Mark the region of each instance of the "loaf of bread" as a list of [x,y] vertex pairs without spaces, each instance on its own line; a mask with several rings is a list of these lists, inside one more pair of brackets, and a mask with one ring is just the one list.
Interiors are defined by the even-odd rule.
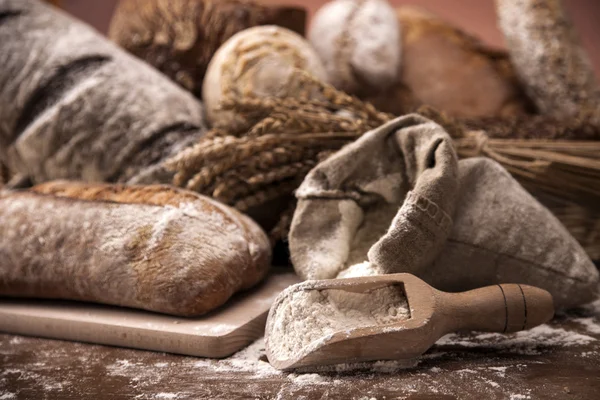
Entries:
[[561,118],[577,117],[589,113],[593,115],[596,123],[600,122],[600,87],[597,82],[591,63],[572,23],[569,19],[560,0],[496,0],[498,24],[504,35],[509,46],[511,59],[522,82],[541,113]]
[[271,249],[265,233],[246,216],[209,198],[187,191],[166,186],[133,186],[60,182],[50,182],[26,191],[5,191],[0,193],[0,296],[11,296],[77,300],[137,308],[180,316],[196,316],[212,310],[226,302],[235,292],[253,286],[265,276],[270,265]]
[[196,141],[205,133],[202,105],[190,94],[148,65],[127,53],[92,29],[51,6],[36,0],[0,0],[0,51],[2,62],[0,70],[0,158],[13,173],[28,176],[33,183],[56,179],[75,179],[89,181],[139,182],[169,183],[173,175],[161,167],[161,161],[188,144]]
[[275,26],[260,26],[247,29],[234,35],[219,48],[210,62],[203,85],[203,99],[205,103],[208,122],[214,127],[226,129],[231,132],[247,125],[247,120],[230,110],[223,109],[223,103],[227,98],[262,97],[310,97],[310,88],[306,88],[303,82],[299,82],[295,70],[303,70],[321,80],[326,80],[325,70],[316,52],[303,37],[287,29]]
[[326,69],[328,82],[338,89],[356,95],[381,91],[397,80],[400,69],[401,45],[399,23],[391,6],[386,0],[334,0],[322,6],[315,15],[308,34],[308,39],[321,59]]
[[303,8],[266,5],[252,0],[121,0],[113,15],[109,31],[109,37],[128,51],[144,60],[158,69],[186,89],[201,97],[202,83],[209,61],[220,45],[237,32],[250,27],[261,25],[277,25],[285,27],[303,35],[306,21],[306,12]]
[[423,9],[412,6],[402,6],[396,10],[402,34],[402,60],[397,80],[388,89],[371,96],[363,98],[371,102],[379,109],[399,115],[416,110],[421,105],[428,105],[458,117],[508,116],[521,114],[528,111],[529,104],[506,53],[487,47],[478,40],[437,16]]

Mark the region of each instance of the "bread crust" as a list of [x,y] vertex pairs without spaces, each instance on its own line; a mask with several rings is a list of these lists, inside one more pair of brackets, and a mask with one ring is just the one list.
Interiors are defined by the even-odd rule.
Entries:
[[5,260],[0,271],[0,295],[77,300],[131,307],[180,316],[198,316],[223,305],[236,291],[251,287],[260,281],[269,270],[271,251],[267,237],[254,222],[239,212],[204,196],[167,186],[134,186],[78,183],[59,181],[42,184],[29,191],[1,193],[0,199],[0,259]]

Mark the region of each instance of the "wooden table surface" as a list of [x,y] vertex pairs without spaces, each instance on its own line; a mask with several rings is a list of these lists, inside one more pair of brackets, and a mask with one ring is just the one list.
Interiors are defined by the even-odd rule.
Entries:
[[299,374],[279,373],[265,361],[262,340],[226,360],[214,360],[71,342],[0,334],[0,399],[193,399],[362,399],[366,400],[379,399],[600,399],[600,300],[586,307],[557,316],[551,323],[526,332],[509,335],[475,333],[446,336],[411,369],[400,369],[396,362],[381,362],[367,365],[360,371]]

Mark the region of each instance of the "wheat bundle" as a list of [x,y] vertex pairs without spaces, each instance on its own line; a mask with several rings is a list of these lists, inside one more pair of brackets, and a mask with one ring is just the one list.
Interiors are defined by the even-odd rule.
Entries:
[[[287,203],[271,233],[272,240],[284,238],[294,209],[292,194],[309,170],[325,157],[368,131],[391,119],[392,115],[380,112],[371,105],[319,81],[303,71],[298,70],[299,80],[318,91],[317,99],[288,98],[228,97],[221,107],[244,116],[248,123],[245,129],[233,131],[213,130],[197,144],[178,154],[168,162],[168,167],[175,171],[174,184],[211,196],[244,211],[280,198]],[[531,119],[517,120],[492,119],[463,121],[452,119],[430,108],[421,108],[419,112],[443,125],[453,138],[460,157],[486,156],[499,162],[544,202],[584,246],[592,257],[600,259],[600,146],[600,140],[568,140],[583,131],[586,138],[600,139],[600,129],[581,120],[558,123],[550,118],[538,116]],[[536,133],[552,129],[554,140],[536,139]],[[522,139],[506,138],[506,126],[514,128]]]

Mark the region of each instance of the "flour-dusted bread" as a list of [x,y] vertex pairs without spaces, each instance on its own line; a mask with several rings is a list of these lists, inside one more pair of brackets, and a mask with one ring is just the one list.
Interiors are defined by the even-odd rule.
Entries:
[[600,89],[594,71],[574,26],[568,17],[561,0],[495,0],[499,27],[503,33],[510,51],[511,60],[529,95],[535,103],[541,113],[562,118],[575,117],[588,113],[592,114],[597,124],[600,119]]
[[91,185],[65,182],[51,182],[26,191],[16,192],[4,191],[0,196],[0,295],[77,300],[125,306],[181,316],[193,316],[203,314],[225,303],[235,292],[253,286],[265,276],[270,264],[270,245],[264,232],[246,216],[209,198],[187,191],[166,186]]
[[302,92],[309,91],[294,73],[296,69],[303,70],[321,80],[326,78],[325,70],[316,52],[303,37],[292,31],[276,26],[258,26],[241,31],[234,35],[221,46],[210,61],[203,84],[203,92],[202,96],[206,106],[206,113],[208,121],[213,127],[226,129],[231,132],[246,126],[248,122],[240,115],[233,111],[222,108],[224,101],[229,98],[260,97],[258,98],[311,97]]
[[381,91],[396,81],[400,69],[401,45],[399,22],[391,5],[385,0],[334,0],[322,6],[314,16],[308,35],[308,39],[323,62],[327,73],[327,81],[339,90],[358,95]]
[[195,143],[205,132],[200,102],[150,66],[127,53],[92,29],[51,6],[35,0],[0,0],[0,157],[13,173],[30,177],[34,183],[55,179],[72,179],[92,181],[139,182],[171,182],[171,174],[161,167],[161,161],[191,143]]

